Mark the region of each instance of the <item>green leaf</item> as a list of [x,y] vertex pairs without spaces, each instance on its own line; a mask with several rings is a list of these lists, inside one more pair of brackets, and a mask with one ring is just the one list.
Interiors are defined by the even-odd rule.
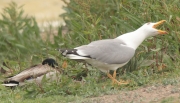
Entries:
[[23,45],[19,44],[15,44],[16,47],[17,45],[17,47],[25,49],[26,47]]
[[7,71],[9,70],[10,69],[5,66],[1,64],[0,63],[0,67],[4,69],[6,71]]
[[169,55],[165,54],[163,56],[163,62],[165,62],[171,65],[173,64],[173,62]]
[[161,48],[157,48],[155,49],[149,49],[152,51],[156,52],[160,50],[161,50]]
[[147,66],[149,66],[155,62],[155,60],[143,60],[140,65],[140,67]]

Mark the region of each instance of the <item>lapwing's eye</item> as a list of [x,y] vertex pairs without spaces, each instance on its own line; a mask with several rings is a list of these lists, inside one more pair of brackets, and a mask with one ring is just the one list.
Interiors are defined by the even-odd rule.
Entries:
[[147,25],[148,25],[152,22],[148,22]]

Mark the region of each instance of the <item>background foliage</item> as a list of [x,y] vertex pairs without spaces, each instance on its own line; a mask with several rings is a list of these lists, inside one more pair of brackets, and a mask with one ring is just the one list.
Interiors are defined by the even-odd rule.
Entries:
[[[67,25],[71,30],[68,35],[66,35],[67,40],[71,39],[72,43],[68,42],[69,45],[66,45],[66,47],[77,46],[82,44],[86,44],[92,41],[101,39],[114,38],[120,35],[134,30],[140,27],[143,23],[150,22],[156,22],[163,19],[168,21],[162,28],[170,33],[167,35],[148,38],[138,49],[135,58],[131,61],[129,65],[126,66],[127,71],[131,71],[136,69],[145,67],[150,66],[150,69],[155,68],[156,71],[158,67],[161,68],[168,63],[173,64],[171,63],[179,60],[179,43],[180,39],[179,37],[178,26],[174,26],[179,24],[179,1],[166,1],[168,0],[158,1],[151,0],[147,2],[140,0],[102,0],[98,1],[94,0],[86,0],[82,2],[79,0],[73,0],[68,4],[67,13],[63,15],[66,19]],[[176,68],[171,66],[166,67],[169,68]],[[173,5],[170,5],[171,2]],[[77,41],[74,43],[73,41]]]
[[[171,78],[179,76],[180,56],[179,57],[180,48],[180,34],[179,30],[180,20],[180,5],[179,0],[163,0],[159,1],[151,0],[81,0],[72,0],[69,4],[64,0],[67,5],[64,9],[68,12],[60,16],[65,19],[69,30],[67,34],[62,34],[63,28],[59,27],[58,34],[54,39],[53,43],[49,40],[43,41],[40,36],[40,31],[34,18],[25,15],[21,7],[14,3],[11,3],[8,7],[4,8],[4,12],[1,14],[3,18],[0,21],[0,62],[7,62],[8,67],[13,68],[15,74],[30,65],[39,63],[43,59],[49,57],[55,58],[58,62],[63,70],[62,76],[60,74],[61,81],[50,83],[44,82],[42,87],[38,87],[36,84],[26,86],[22,88],[18,88],[13,91],[10,90],[1,86],[1,93],[0,98],[7,102],[14,101],[18,98],[18,102],[22,102],[26,98],[26,102],[33,98],[37,97],[35,101],[43,101],[45,97],[53,96],[55,99],[58,94],[58,98],[66,98],[61,101],[72,101],[78,98],[90,97],[99,95],[116,93],[117,90],[126,89],[133,89],[139,86],[161,81],[167,81],[163,78]],[[162,36],[151,37],[144,41],[142,45],[138,49],[135,56],[127,65],[118,71],[118,79],[127,79],[131,80],[131,84],[124,86],[112,86],[111,81],[98,70],[89,66],[87,68],[83,68],[83,64],[63,58],[55,49],[60,48],[72,48],[80,45],[87,44],[92,41],[101,39],[114,38],[124,33],[135,30],[140,27],[143,23],[150,22],[156,22],[163,19],[167,21],[160,29],[167,30],[169,34]],[[54,35],[49,28],[48,36]],[[64,66],[63,63],[67,63],[67,66]],[[74,81],[74,79],[80,80],[82,81]],[[54,100],[58,103],[59,99]],[[46,101],[51,100],[46,98]],[[0,80],[3,81],[2,77]]]
[[2,18],[0,21],[0,29],[1,27],[0,34],[0,41],[1,51],[0,55],[1,61],[5,59],[21,59],[26,56],[31,55],[34,53],[36,53],[40,50],[36,48],[41,48],[41,47],[43,44],[42,40],[40,37],[39,32],[40,34],[39,29],[35,20],[35,19],[26,15],[24,15],[24,12],[21,7],[18,7],[17,4],[13,3],[12,3],[7,7],[6,7],[3,9],[3,13],[1,13]]

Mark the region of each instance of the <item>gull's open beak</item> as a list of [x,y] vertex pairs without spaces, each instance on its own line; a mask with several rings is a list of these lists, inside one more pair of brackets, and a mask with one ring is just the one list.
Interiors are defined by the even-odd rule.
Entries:
[[[156,30],[157,27],[165,22],[166,22],[166,20],[162,20],[158,22],[157,22],[153,25],[153,29],[154,27]],[[168,32],[162,30],[158,30],[158,34],[167,34]]]

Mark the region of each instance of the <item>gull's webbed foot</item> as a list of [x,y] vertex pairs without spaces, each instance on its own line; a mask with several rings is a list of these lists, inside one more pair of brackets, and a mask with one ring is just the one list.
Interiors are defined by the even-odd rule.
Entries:
[[116,84],[120,85],[125,84],[123,85],[129,84],[129,81],[119,80],[121,81],[116,80],[116,71],[114,71],[113,76],[111,74],[107,73],[107,76],[112,79],[112,84],[118,83]]

